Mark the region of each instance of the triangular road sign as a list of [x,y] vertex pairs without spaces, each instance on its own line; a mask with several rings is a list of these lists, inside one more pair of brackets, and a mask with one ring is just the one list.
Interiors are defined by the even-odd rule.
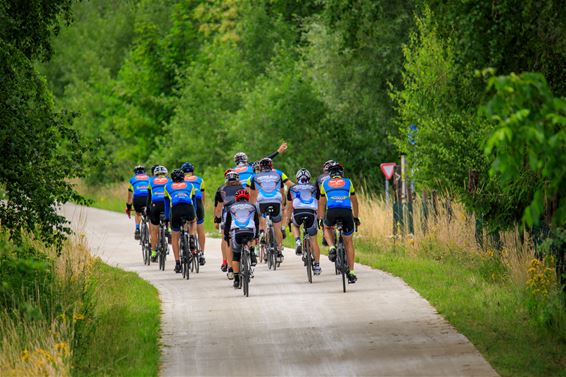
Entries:
[[395,165],[397,164],[394,162],[390,163],[384,163],[380,164],[381,171],[382,171],[385,176],[387,180],[389,180],[393,177]]

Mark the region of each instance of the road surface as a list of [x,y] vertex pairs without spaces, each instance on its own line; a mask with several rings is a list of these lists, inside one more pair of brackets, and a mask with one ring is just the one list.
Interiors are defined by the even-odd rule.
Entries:
[[220,271],[221,257],[219,239],[209,239],[207,245],[207,264],[188,281],[173,273],[174,262],[171,254],[165,271],[159,271],[157,265],[143,266],[139,244],[133,239],[133,222],[124,215],[101,210],[67,205],[63,211],[78,229],[84,229],[92,252],[108,263],[135,272],[158,288],[162,304],[162,360],[161,375],[166,376],[486,376],[498,376],[471,343],[440,316],[431,305],[400,279],[384,272],[356,264],[358,283],[348,286],[346,294],[342,293],[341,280],[334,273],[333,266],[324,255],[321,262],[322,275],[314,278],[313,284],[307,284],[305,268],[292,251],[286,251],[284,262],[277,271],[268,271],[266,265],[258,265],[250,287],[250,298],[243,297],[241,290],[234,290],[224,274]]

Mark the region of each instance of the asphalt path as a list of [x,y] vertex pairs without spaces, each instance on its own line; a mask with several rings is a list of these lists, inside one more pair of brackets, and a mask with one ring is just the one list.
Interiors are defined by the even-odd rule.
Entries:
[[250,285],[250,297],[245,298],[240,290],[235,290],[219,268],[221,263],[220,239],[207,239],[207,262],[198,275],[192,275],[188,281],[173,272],[174,263],[171,252],[165,271],[159,271],[157,265],[143,266],[140,246],[133,238],[134,222],[122,214],[96,209],[67,205],[62,209],[77,230],[86,234],[92,253],[111,265],[135,272],[158,288],[162,306],[162,376],[468,376],[498,376],[470,342],[437,313],[431,305],[400,279],[384,272],[356,264],[358,282],[347,287],[347,293],[343,293],[340,278],[334,274],[334,267],[324,255],[321,259],[322,275],[313,278],[313,284],[308,283],[302,261],[290,250],[286,250],[284,262],[277,271],[269,271],[265,264],[258,265]]

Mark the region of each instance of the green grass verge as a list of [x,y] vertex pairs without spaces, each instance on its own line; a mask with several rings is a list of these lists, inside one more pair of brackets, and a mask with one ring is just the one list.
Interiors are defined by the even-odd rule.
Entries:
[[115,268],[97,260],[94,266],[90,299],[83,326],[79,328],[80,335],[74,358],[75,362],[75,375],[82,376],[157,376],[160,356],[159,343],[160,319],[160,304],[157,289],[134,273]]
[[538,324],[528,310],[526,292],[510,282],[505,272],[505,267],[492,258],[487,258],[460,251],[447,249],[433,244],[425,245],[419,249],[417,253],[410,253],[399,247],[394,250],[381,250],[375,243],[358,242],[356,261],[391,273],[401,278],[432,304],[442,315],[474,344],[501,376],[566,376],[566,351],[564,334],[552,333]]

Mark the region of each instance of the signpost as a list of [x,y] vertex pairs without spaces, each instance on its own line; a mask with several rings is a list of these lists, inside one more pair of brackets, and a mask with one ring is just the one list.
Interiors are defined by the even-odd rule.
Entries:
[[393,162],[391,163],[384,163],[380,164],[380,168],[385,177],[385,189],[386,207],[390,206],[389,205],[389,181],[393,176],[396,164],[397,163]]

